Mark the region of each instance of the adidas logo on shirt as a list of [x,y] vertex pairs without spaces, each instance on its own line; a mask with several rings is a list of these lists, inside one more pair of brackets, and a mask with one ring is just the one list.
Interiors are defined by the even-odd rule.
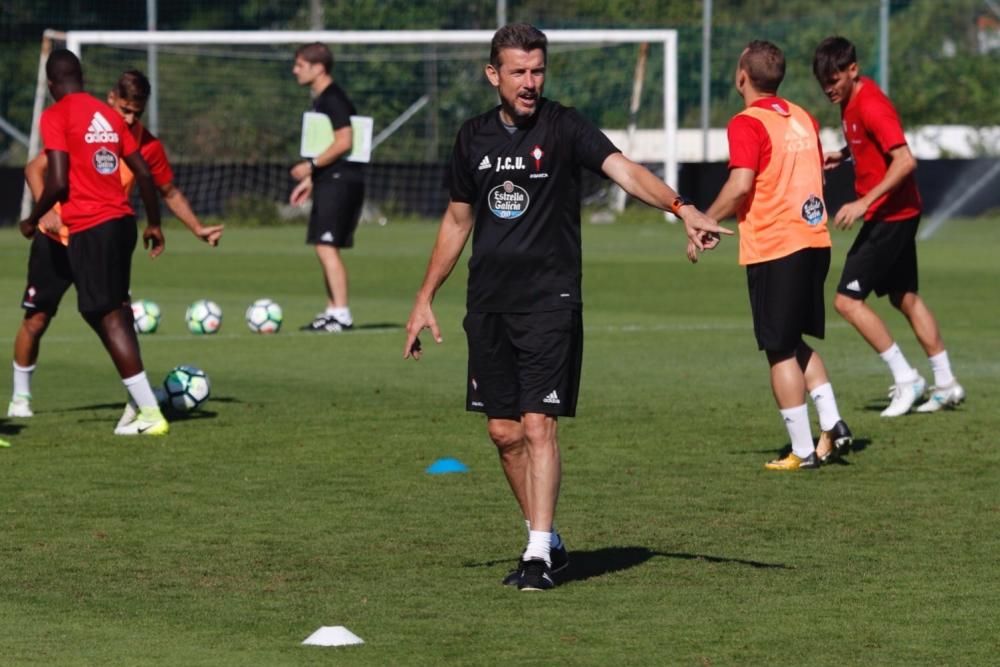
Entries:
[[554,390],[543,399],[543,403],[552,404],[556,404],[556,405],[560,404],[560,400],[555,390]]
[[852,291],[857,292],[861,292],[861,288],[860,284],[858,280],[853,280],[846,285],[846,289]]
[[488,156],[484,156],[477,169],[481,171],[483,170],[487,170],[491,168],[491,163]]
[[84,137],[85,142],[89,144],[96,143],[119,143],[119,136],[110,123],[100,112],[95,112],[89,125],[88,130]]

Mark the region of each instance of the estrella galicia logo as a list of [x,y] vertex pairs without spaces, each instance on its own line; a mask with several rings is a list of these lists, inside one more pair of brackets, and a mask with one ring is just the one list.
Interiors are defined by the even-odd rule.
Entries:
[[522,188],[508,180],[492,189],[488,195],[488,205],[493,215],[501,219],[508,220],[516,219],[525,213],[528,208],[530,201],[528,193]]
[[97,172],[104,175],[113,174],[118,168],[118,157],[111,151],[104,147],[100,147],[94,154],[92,160],[93,165]]
[[822,222],[824,214],[824,204],[821,198],[811,194],[802,206],[801,213],[802,218],[812,227]]

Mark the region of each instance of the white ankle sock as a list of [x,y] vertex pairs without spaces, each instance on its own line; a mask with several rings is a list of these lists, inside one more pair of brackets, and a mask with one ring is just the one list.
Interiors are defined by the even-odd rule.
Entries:
[[828,382],[813,389],[810,394],[818,414],[820,429],[824,431],[830,431],[841,418],[836,401],[832,385]]
[[31,396],[31,376],[36,367],[35,365],[25,367],[21,366],[15,362],[12,362],[13,370],[13,394],[27,397]]
[[353,324],[353,320],[350,309],[349,307],[328,307],[325,311],[327,315],[336,318],[340,323],[348,325]]
[[530,530],[528,545],[522,557],[523,560],[529,560],[535,558],[544,560],[551,565],[550,553],[552,538],[552,533],[545,531],[540,531]]
[[918,374],[914,367],[910,366],[898,345],[894,342],[888,349],[878,354],[886,362],[893,376],[895,384],[902,384],[914,380]]
[[805,403],[800,406],[779,410],[785,423],[791,442],[793,453],[804,459],[814,452],[815,448],[812,438],[807,405]]
[[942,387],[951,385],[956,380],[951,369],[947,351],[943,351],[935,356],[928,357],[934,376],[934,384],[938,387]]
[[122,380],[129,394],[133,400],[140,409],[147,408],[156,408],[158,411],[158,404],[145,372],[143,372]]

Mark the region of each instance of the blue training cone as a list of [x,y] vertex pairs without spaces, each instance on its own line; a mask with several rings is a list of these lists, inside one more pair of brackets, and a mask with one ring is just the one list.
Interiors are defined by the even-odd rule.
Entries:
[[453,458],[440,458],[432,463],[425,471],[429,474],[437,474],[460,473],[468,472],[468,467],[463,463],[457,459]]

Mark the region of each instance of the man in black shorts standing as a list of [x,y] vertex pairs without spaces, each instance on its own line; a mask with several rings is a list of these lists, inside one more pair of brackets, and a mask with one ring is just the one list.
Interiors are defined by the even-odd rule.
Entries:
[[328,47],[320,43],[303,45],[296,51],[293,72],[299,85],[309,86],[314,96],[312,111],[325,114],[329,117],[334,131],[334,140],[324,151],[315,157],[297,163],[291,170],[291,175],[298,182],[289,200],[294,205],[303,204],[311,195],[313,200],[306,241],[313,245],[322,268],[328,301],[326,309],[301,329],[318,332],[340,332],[349,330],[354,326],[348,299],[348,275],[339,250],[353,246],[354,234],[360,218],[364,196],[363,172],[361,165],[347,160],[353,141],[351,118],[357,111],[344,91],[332,78],[333,56]]
[[523,590],[545,590],[554,586],[551,572],[567,565],[567,554],[553,523],[561,477],[557,429],[559,416],[574,417],[582,360],[580,186],[582,167],[611,178],[633,196],[652,206],[671,211],[683,220],[688,237],[701,249],[699,232],[732,233],[710,220],[645,168],[624,157],[598,129],[574,110],[542,96],[546,73],[546,35],[528,24],[511,24],[495,32],[485,74],[498,93],[501,105],[465,122],[457,134],[449,169],[450,197],[424,279],[408,322],[403,358],[421,356],[418,334],[427,327],[439,344],[442,336],[431,306],[435,294],[454,267],[471,233],[473,238],[464,326],[469,348],[467,410],[486,413],[489,436],[497,447],[502,466],[529,530],[528,542],[515,571],[503,580]]
[[[78,57],[66,50],[53,51],[45,65],[50,91],[56,102],[41,115],[40,126],[48,160],[46,183],[28,218],[20,222],[20,231],[28,238],[35,236],[40,219],[57,202],[61,202],[61,217],[70,237],[63,258],[45,257],[44,261],[57,270],[36,272],[50,282],[38,290],[29,284],[24,301],[42,300],[46,294],[58,300],[70,282],[76,286],[79,312],[101,339],[138,411],[135,419],[114,429],[117,435],[165,435],[169,430],[143,368],[129,297],[131,258],[137,239],[135,217],[122,185],[120,173],[123,161],[137,178],[148,221],[142,238],[154,257],[163,251],[164,243],[155,186],[139,147],[121,116],[106,104],[83,92],[83,73]],[[52,252],[64,248],[56,240],[46,245]],[[52,305],[41,303],[43,309]]]

